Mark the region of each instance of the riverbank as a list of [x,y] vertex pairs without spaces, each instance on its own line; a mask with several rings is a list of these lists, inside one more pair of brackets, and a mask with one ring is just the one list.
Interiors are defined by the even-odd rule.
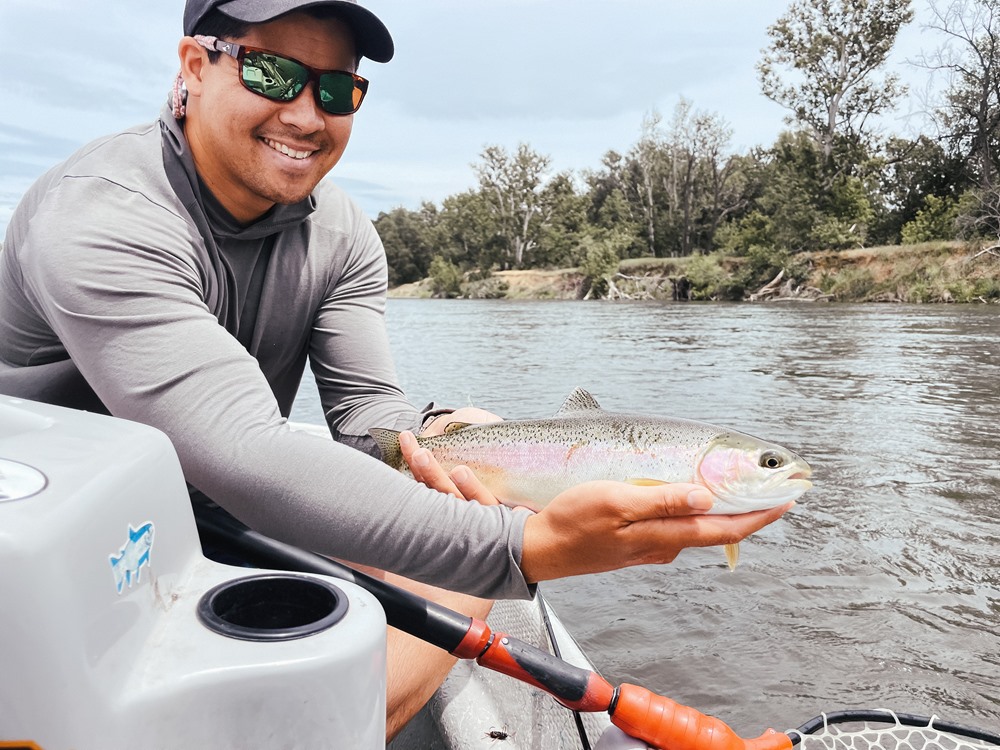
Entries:
[[[933,242],[918,244],[796,254],[782,258],[733,257],[716,254],[674,258],[631,259],[622,262],[615,273],[594,281],[578,269],[496,271],[482,278],[482,274],[467,275],[460,288],[464,298],[553,299],[599,298],[629,300],[663,300],[680,299],[705,300],[889,302],[1000,302],[1000,250],[954,242]],[[435,296],[433,278],[391,289],[388,296],[400,298],[430,298]]]

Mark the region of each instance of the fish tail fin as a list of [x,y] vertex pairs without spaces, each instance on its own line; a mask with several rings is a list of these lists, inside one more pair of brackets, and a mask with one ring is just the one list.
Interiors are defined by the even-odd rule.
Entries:
[[740,550],[739,549],[739,543],[732,544],[728,544],[724,545],[724,550],[730,572],[736,569],[739,559]]
[[381,452],[382,461],[393,468],[400,469],[404,466],[404,461],[399,442],[399,431],[382,428],[370,428],[369,433],[378,446]]

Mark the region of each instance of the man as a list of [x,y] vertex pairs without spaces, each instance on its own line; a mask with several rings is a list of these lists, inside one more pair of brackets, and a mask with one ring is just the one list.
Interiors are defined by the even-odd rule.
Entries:
[[[371,223],[339,189],[321,181],[343,154],[368,83],[356,73],[359,57],[388,62],[394,51],[389,33],[376,17],[350,0],[187,0],[179,56],[183,83],[157,121],[93,142],[47,173],[29,190],[12,217],[0,259],[0,393],[97,410],[153,425],[172,438],[189,483],[252,528],[312,550],[414,579],[407,586],[480,618],[490,605],[477,597],[529,597],[535,581],[638,564],[671,562],[682,548],[734,542],[777,518],[784,509],[730,518],[699,515],[712,504],[707,492],[688,484],[652,488],[597,482],[570,490],[537,515],[498,506],[466,469],[447,477],[406,431],[403,450],[424,487],[374,460],[367,430],[374,425],[439,433],[448,417],[431,407],[420,411],[407,402],[397,383],[383,325],[386,284],[385,255]],[[450,657],[397,634],[389,634],[388,732],[391,737],[426,700],[452,664]],[[334,442],[290,431],[286,421],[307,359],[315,375]],[[452,418],[478,422],[493,416],[475,410]]]

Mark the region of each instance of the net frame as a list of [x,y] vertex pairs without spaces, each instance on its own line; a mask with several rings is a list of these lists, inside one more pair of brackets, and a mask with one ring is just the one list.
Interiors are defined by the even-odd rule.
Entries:
[[897,712],[887,709],[866,709],[824,713],[795,729],[786,732],[797,750],[925,750],[997,750],[1000,746],[1000,734],[939,719],[935,716],[922,716]]

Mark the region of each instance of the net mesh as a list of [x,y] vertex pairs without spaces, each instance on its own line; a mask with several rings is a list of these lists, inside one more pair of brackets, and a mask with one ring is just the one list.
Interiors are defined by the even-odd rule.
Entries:
[[[962,733],[964,728],[957,728],[953,725],[944,726],[934,717],[909,717],[904,720],[893,711],[884,711],[880,717],[866,717],[862,719],[840,718],[835,721],[823,714],[817,728],[803,734],[804,728],[788,731],[791,737],[799,736],[798,750],[871,750],[875,748],[887,750],[998,750],[1000,743]],[[919,723],[912,718],[920,718]]]

